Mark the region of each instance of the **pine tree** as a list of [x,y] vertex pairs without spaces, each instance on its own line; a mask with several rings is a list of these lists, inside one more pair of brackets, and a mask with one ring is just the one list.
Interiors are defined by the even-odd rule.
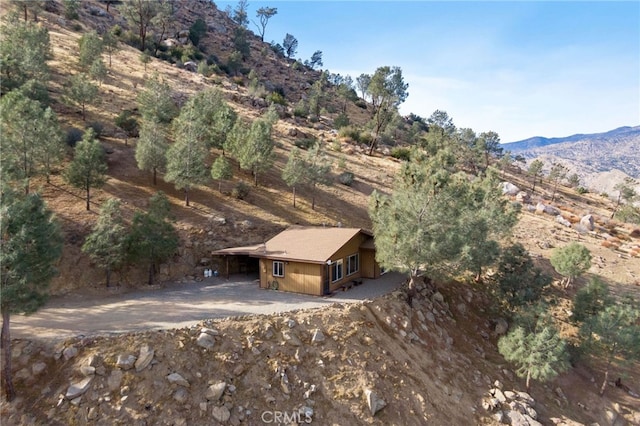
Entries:
[[[0,32],[2,36],[0,40],[0,58],[2,58],[2,66],[0,66],[0,85],[3,94],[24,84],[29,80],[35,80],[43,84],[49,80],[49,68],[46,61],[52,58],[49,33],[45,27],[37,25],[31,22],[26,22],[7,20],[2,25]],[[24,4],[36,2],[20,2]]]
[[555,377],[561,372],[568,368],[568,358],[566,350],[566,342],[560,338],[554,326],[541,318],[532,331],[527,331],[520,325],[498,340],[498,349],[507,361],[517,364],[516,374],[520,377],[526,377],[526,389],[529,390],[531,379],[543,381],[547,381]]
[[75,148],[74,158],[66,170],[65,177],[68,183],[75,187],[86,191],[86,211],[90,210],[90,192],[91,188],[99,188],[103,186],[106,181],[106,173],[108,168],[104,156],[104,149],[96,138],[93,129],[89,128],[85,133],[83,139],[79,142]]
[[148,284],[153,286],[155,272],[159,263],[167,259],[174,254],[178,246],[178,235],[173,225],[170,221],[170,204],[164,192],[158,192],[150,199],[148,212],[143,213],[137,212],[134,217],[132,226],[127,243],[129,258],[135,262],[147,262],[149,266]]
[[542,176],[542,172],[543,164],[540,160],[536,159],[530,165],[528,169],[527,173],[532,179],[532,190],[531,188],[532,193],[535,192],[536,182],[537,184],[538,179]]
[[28,98],[19,90],[14,90],[0,99],[0,148],[2,152],[0,163],[3,172],[13,180],[24,182],[25,193],[29,193],[29,182],[32,177],[41,173],[45,175],[48,183],[52,167],[61,159],[64,152],[64,147],[60,127],[56,115],[49,107],[43,108],[40,102]]
[[590,268],[591,264],[591,255],[589,251],[584,245],[574,242],[566,246],[554,249],[550,258],[550,262],[556,271],[560,274],[564,276],[565,288],[571,286],[575,278],[579,276]]
[[304,182],[306,186],[310,187],[312,198],[312,210],[315,210],[315,197],[318,184],[319,185],[329,185],[331,182],[330,172],[332,167],[332,164],[320,144],[317,144],[308,151],[304,162],[305,166],[303,177]]
[[222,180],[232,179],[233,173],[231,165],[227,158],[223,156],[219,156],[213,163],[211,169],[211,177],[214,179],[219,181],[219,192],[222,192]]
[[143,120],[138,142],[136,145],[135,156],[139,170],[151,171],[153,174],[153,185],[157,185],[157,171],[164,171],[167,161],[167,152],[169,145],[167,141],[168,136],[166,126],[159,122]]
[[293,196],[293,207],[296,208],[296,187],[302,184],[304,175],[306,170],[306,165],[300,154],[300,150],[295,146],[290,152],[287,162],[283,170],[282,177],[286,184],[292,188]]
[[120,208],[120,202],[116,199],[108,199],[103,205],[100,211],[100,214],[91,234],[86,239],[82,247],[82,251],[90,255],[93,261],[100,267],[105,269],[106,275],[106,286],[110,287],[110,278],[112,270],[120,267],[126,256],[126,248],[125,243],[127,233]]
[[187,103],[174,123],[174,133],[176,141],[167,151],[167,171],[165,175],[165,181],[174,183],[176,189],[185,191],[185,204],[189,207],[189,192],[191,188],[205,182],[208,170],[204,162],[209,152],[203,137],[205,130],[199,124],[196,118],[197,113],[192,103]]
[[146,80],[144,88],[137,96],[137,101],[143,120],[150,122],[156,122],[164,124],[169,124],[178,114],[178,109],[172,98],[172,91],[169,85],[158,77],[155,73],[152,77]]
[[82,73],[81,74],[77,74],[71,77],[69,86],[67,87],[65,96],[68,101],[81,107],[82,117],[83,121],[86,119],[86,106],[96,102],[98,95],[98,87],[90,81],[89,77],[86,74]]
[[56,273],[55,264],[61,255],[63,242],[59,226],[39,195],[21,195],[5,186],[0,192],[0,262],[2,269],[0,276],[0,305],[2,316],[1,346],[3,351],[3,372],[2,377],[4,392],[9,402],[14,398],[15,392],[12,381],[11,354],[10,315],[22,313],[28,314],[34,312],[45,303],[47,295],[46,289],[51,279]]
[[[606,361],[604,378],[600,390],[601,396],[605,392],[611,367],[622,360],[631,361],[640,359],[640,327],[638,323],[640,316],[640,311],[638,303],[632,299],[609,306],[585,322],[581,329],[581,335],[587,337],[585,350],[591,354],[602,358]],[[598,338],[591,338],[592,334]]]
[[566,167],[559,163],[554,163],[550,171],[549,175],[549,179],[553,185],[553,189],[551,201],[552,203],[555,199],[555,198],[559,184],[566,178],[568,171]]
[[[239,163],[240,167],[244,170],[251,171],[254,178],[254,184],[258,187],[258,175],[271,167],[273,160],[273,153],[274,143],[271,137],[272,123],[268,120],[264,118],[260,118],[253,121],[250,126],[245,139],[241,139],[237,133],[235,137],[234,148],[234,154]],[[239,122],[239,126],[244,125]]]
[[79,45],[79,66],[86,72],[97,59],[100,59],[103,49],[102,40],[95,30],[93,30],[83,34],[78,41]]
[[189,102],[193,104],[196,123],[203,131],[202,137],[210,148],[224,149],[227,137],[231,131],[235,123],[237,116],[236,112],[228,105],[220,91],[214,88],[209,88],[195,95]]

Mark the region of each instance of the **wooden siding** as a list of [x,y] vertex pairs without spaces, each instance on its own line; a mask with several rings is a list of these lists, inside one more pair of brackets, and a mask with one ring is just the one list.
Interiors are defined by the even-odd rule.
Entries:
[[278,290],[316,295],[322,295],[322,275],[325,265],[295,262],[284,262],[284,277],[273,277],[273,260],[264,258],[260,260],[260,288],[272,288],[272,283],[276,280]]
[[[362,261],[359,246],[366,240],[367,236],[359,233],[343,246],[331,257],[331,261],[335,262],[339,260],[343,260],[343,278],[335,282],[330,282],[330,291],[334,291],[339,288],[345,283],[352,280],[361,278],[362,266]],[[355,254],[359,254],[359,263],[360,263],[358,272],[348,275],[347,274],[347,258],[351,255]]]
[[379,278],[380,274],[380,268],[378,263],[375,259],[375,250],[362,250],[360,256],[360,273],[363,278],[367,278],[374,279]]

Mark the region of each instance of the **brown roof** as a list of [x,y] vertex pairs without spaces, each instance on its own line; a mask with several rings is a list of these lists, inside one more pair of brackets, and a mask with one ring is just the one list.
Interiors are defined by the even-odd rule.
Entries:
[[311,227],[293,226],[281,232],[264,244],[253,246],[224,249],[213,252],[214,255],[237,255],[244,254],[256,257],[264,257],[273,259],[319,263],[325,263],[336,252],[350,240],[359,233],[370,234],[358,228],[318,227]]

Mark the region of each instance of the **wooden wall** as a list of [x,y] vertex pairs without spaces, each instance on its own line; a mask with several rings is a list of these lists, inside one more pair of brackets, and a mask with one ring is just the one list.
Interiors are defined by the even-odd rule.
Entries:
[[260,259],[260,286],[263,288],[271,288],[271,284],[275,280],[278,284],[278,290],[309,294],[322,296],[322,277],[323,267],[326,268],[326,265],[295,262],[284,262],[284,277],[273,277],[273,260],[269,259]]

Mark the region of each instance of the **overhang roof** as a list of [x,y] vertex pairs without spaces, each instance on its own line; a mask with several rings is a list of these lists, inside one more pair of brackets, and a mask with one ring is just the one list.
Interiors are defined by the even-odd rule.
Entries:
[[332,257],[335,253],[355,236],[361,233],[370,236],[371,234],[358,228],[326,227],[313,227],[291,226],[263,244],[252,246],[232,248],[215,251],[213,255],[248,255],[254,257],[313,263],[324,263]]

